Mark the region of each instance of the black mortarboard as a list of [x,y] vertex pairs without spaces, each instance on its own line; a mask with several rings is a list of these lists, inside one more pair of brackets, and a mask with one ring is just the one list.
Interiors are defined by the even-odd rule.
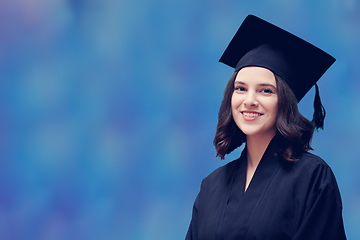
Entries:
[[221,57],[219,61],[224,63],[232,67],[237,71],[244,67],[251,66],[255,66],[267,68],[284,79],[293,91],[299,102],[314,84],[316,87],[316,91],[314,105],[315,110],[313,120],[316,128],[323,128],[323,121],[325,117],[325,111],[321,103],[318,88],[316,83],[319,79],[335,61],[335,58],[320,49],[300,38],[276,26],[253,15],[249,15],[243,22]]

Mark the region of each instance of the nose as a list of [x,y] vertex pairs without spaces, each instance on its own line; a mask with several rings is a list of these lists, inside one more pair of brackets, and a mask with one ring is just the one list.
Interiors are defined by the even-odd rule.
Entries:
[[243,104],[248,107],[254,107],[258,106],[258,101],[256,99],[256,94],[250,91],[246,94],[245,100],[244,98]]

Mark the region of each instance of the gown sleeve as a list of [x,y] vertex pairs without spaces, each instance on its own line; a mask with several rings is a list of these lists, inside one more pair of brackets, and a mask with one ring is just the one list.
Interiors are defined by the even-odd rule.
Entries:
[[193,211],[193,216],[185,238],[185,240],[193,240],[197,239],[194,235],[193,229],[197,228],[192,225],[196,224],[195,221],[196,223],[196,218],[193,217],[196,215],[195,212],[195,206],[194,204]]
[[342,206],[340,194],[335,181],[333,185],[329,185],[327,184],[319,187],[317,191],[311,196],[309,198],[306,204],[305,216],[293,238],[293,240],[346,240],[342,216]]
[[[197,240],[196,232],[195,232],[197,228],[198,216],[198,212],[197,207],[199,199],[199,198],[200,192],[196,199],[194,203],[192,213],[192,217],[189,228],[187,232],[185,240]],[[203,188],[203,182],[202,180],[201,189]]]

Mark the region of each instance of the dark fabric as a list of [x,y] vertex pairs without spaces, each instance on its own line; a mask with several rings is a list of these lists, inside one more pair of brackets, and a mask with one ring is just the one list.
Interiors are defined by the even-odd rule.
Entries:
[[341,198],[335,178],[329,166],[320,158],[310,153],[303,153],[297,162],[288,162],[276,156],[279,147],[275,138],[269,145],[256,171],[246,192],[244,193],[247,154],[245,149],[239,159],[231,162],[224,166],[217,169],[202,181],[201,188],[193,206],[193,214],[186,240],[231,240],[235,239],[260,240],[283,240],[287,239],[298,240],[341,240],[346,239],[343,224]]

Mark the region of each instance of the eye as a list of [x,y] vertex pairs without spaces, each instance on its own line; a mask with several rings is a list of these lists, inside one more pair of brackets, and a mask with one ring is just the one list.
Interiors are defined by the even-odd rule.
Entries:
[[235,85],[234,90],[239,91],[246,91],[246,88],[242,86],[236,86]]
[[274,93],[274,91],[270,88],[264,88],[260,90],[261,93],[270,94]]

